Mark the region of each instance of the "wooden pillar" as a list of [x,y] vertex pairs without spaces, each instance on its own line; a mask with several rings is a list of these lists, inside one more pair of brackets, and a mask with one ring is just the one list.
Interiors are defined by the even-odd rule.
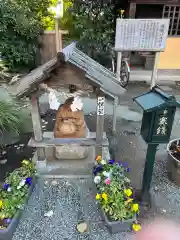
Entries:
[[[105,97],[103,96],[98,95],[97,100],[97,114],[96,131],[96,142],[97,144],[101,144],[103,138],[104,126],[104,109]],[[96,146],[96,156],[102,156],[102,146]]]
[[[41,123],[41,120],[39,108],[39,103],[38,98],[36,94],[33,94],[31,98],[32,109],[31,110],[32,121],[34,134],[34,137],[36,141],[41,141],[43,139],[43,135]],[[37,161],[41,161],[41,164],[43,161],[45,165],[46,163],[45,152],[44,148],[37,148]]]
[[135,18],[136,10],[136,3],[131,2],[129,8],[129,18]]

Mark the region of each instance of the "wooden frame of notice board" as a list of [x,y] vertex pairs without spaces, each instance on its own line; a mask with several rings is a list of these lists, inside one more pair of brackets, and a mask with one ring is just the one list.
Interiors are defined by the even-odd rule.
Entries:
[[[157,66],[159,59],[159,53],[164,51],[166,46],[166,42],[168,35],[169,24],[170,20],[168,19],[120,19],[118,18],[116,22],[116,26],[115,47],[115,51],[118,52],[118,57],[117,62],[121,63],[121,58],[122,54],[121,53],[126,51],[149,52],[155,52],[155,58],[153,71],[151,81],[151,87],[155,86],[155,81],[157,74]],[[120,63],[118,67],[120,68]]]

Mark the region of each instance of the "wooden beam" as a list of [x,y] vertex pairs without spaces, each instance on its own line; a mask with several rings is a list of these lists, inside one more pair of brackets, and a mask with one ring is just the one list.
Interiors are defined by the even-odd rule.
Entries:
[[104,125],[104,109],[105,97],[101,95],[98,95],[97,100],[97,113],[96,130],[96,156],[102,156],[102,143],[103,139]]
[[[44,34],[55,34],[55,30],[46,30],[45,29]],[[67,30],[59,30],[59,33],[62,34],[69,34],[69,31]]]
[[[39,102],[37,97],[36,94],[33,94],[31,98],[32,109],[31,110],[32,121],[34,134],[34,137],[36,141],[41,141],[43,138],[43,134],[41,124],[41,120],[39,108]],[[37,150],[37,156],[39,161],[45,161],[45,153],[44,148],[40,148],[38,149]]]
[[100,146],[106,147],[110,146],[107,138],[101,140],[101,142],[97,143],[96,144],[96,139],[82,138],[51,138],[53,139],[48,138],[44,138],[40,141],[37,141],[33,138],[31,138],[28,144],[28,146],[32,147],[41,148],[56,146],[62,146],[72,144],[77,144],[81,146],[95,146],[102,147]]
[[33,94],[31,98],[32,109],[31,112],[33,127],[35,140],[37,141],[41,141],[43,137],[42,129],[41,124],[41,120],[39,108],[39,104],[38,99],[36,94]]

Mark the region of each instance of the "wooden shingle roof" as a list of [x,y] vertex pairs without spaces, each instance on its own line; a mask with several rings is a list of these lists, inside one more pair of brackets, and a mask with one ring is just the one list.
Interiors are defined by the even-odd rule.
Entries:
[[51,71],[59,67],[62,62],[67,62],[75,66],[84,71],[85,76],[93,83],[97,86],[98,85],[101,90],[106,94],[113,96],[118,96],[124,93],[125,89],[121,87],[117,79],[115,74],[110,71],[85,54],[76,47],[76,43],[73,43],[64,48],[62,52],[57,54],[55,58],[39,67],[32,71],[27,75],[21,78],[13,87],[13,91],[16,96],[20,97],[27,94],[27,92],[31,92],[34,88],[38,87],[39,84],[44,81],[48,78]]

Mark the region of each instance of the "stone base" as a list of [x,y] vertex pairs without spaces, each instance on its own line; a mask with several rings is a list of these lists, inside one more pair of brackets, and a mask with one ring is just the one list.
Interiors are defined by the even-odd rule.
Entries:
[[[80,146],[77,144],[69,144],[71,145],[57,146],[55,149],[55,155],[56,159],[83,159],[87,157],[88,157],[89,151],[89,147]],[[88,139],[90,132],[86,125],[86,136]]]
[[[91,147],[86,147],[73,144],[72,145],[68,145],[53,147],[46,147],[45,149],[45,153],[47,161],[54,161],[54,159],[65,160],[65,159],[70,160],[70,159],[74,160],[75,159],[80,160],[78,159],[83,159],[87,158]],[[43,135],[44,138],[53,138],[53,132],[44,132]],[[96,133],[94,132],[89,132],[87,138],[96,138]],[[103,138],[106,138],[106,134],[104,131]]]
[[[88,151],[87,158],[86,156],[83,160],[81,159],[65,159],[57,160],[55,157],[55,147],[46,147],[45,149],[46,155],[46,159],[43,160],[45,161],[38,161],[37,154],[36,152],[34,155],[33,160],[36,164],[38,173],[46,178],[72,178],[70,177],[77,178],[75,177],[80,178],[91,177],[92,175],[92,171],[95,161],[95,148],[94,146],[90,146],[89,148],[88,146]],[[102,150],[102,158],[106,160],[110,160],[109,148],[107,147],[103,147]],[[53,132],[45,132],[43,137],[49,137],[53,136]],[[95,133],[90,132],[90,136],[91,138],[95,138],[96,137]],[[104,133],[104,138],[106,138],[106,133]]]
[[85,147],[73,144],[74,145],[70,145],[60,146],[55,148],[56,153],[55,155],[57,159],[83,159],[87,157],[89,153],[89,148],[87,147]]
[[37,156],[35,153],[33,160],[36,164],[38,173],[45,175],[57,176],[58,175],[63,177],[63,175],[75,175],[73,176],[82,175],[92,175],[92,170],[94,165],[95,157],[95,147],[89,147],[88,154],[88,156],[82,160],[83,159],[61,159],[60,161],[55,159],[50,158],[52,159],[49,161],[47,160],[43,161],[39,161],[37,160]]

